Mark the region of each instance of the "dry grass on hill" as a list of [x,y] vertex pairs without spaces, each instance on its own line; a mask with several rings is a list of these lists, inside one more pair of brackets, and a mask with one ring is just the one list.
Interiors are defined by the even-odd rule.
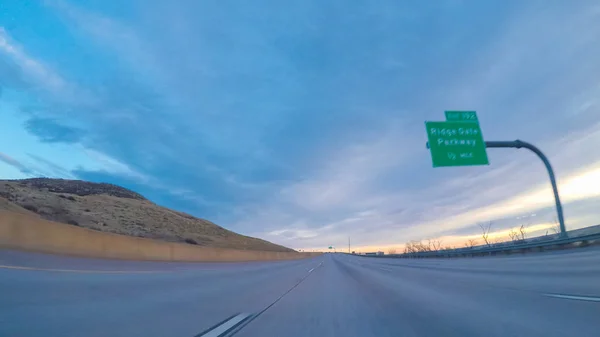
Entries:
[[21,180],[0,180],[0,210],[8,210],[23,213],[34,213],[45,219],[106,232],[177,242],[185,242],[204,246],[237,249],[272,251],[292,251],[291,249],[259,239],[241,235],[225,229],[207,220],[201,219],[154,204],[140,195],[124,188],[109,184],[100,184],[74,180],[37,178]]

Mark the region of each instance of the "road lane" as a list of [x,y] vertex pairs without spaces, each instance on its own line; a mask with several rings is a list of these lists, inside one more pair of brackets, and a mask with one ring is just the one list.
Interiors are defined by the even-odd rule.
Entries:
[[[103,274],[56,272],[41,270],[0,269],[0,336],[181,336],[193,336],[227,317],[240,312],[257,312],[270,304],[295,284],[320,262],[322,257],[304,260],[250,263],[215,264],[171,263],[142,263],[119,261],[64,258],[64,264],[57,260],[50,268],[73,269],[78,266],[90,270],[139,270],[141,265],[146,270],[159,270],[168,272],[148,274]],[[3,264],[10,264],[6,255],[21,255],[14,252],[1,252]],[[22,258],[18,261],[28,260],[30,264],[39,267],[35,258],[28,259]]]
[[325,262],[327,267],[299,286],[296,290],[250,325],[241,330],[237,336],[244,337],[267,335],[306,336],[318,335],[323,336],[570,336],[598,336],[600,332],[600,304],[592,301],[579,301],[548,297],[546,293],[549,289],[561,293],[570,292],[578,294],[600,294],[600,255],[596,249],[553,257],[549,255],[530,255],[517,257],[443,260],[408,260],[369,258],[349,256],[329,256]]
[[[158,263],[79,259],[8,252],[0,252],[1,264],[21,263],[28,267],[42,268],[123,271],[117,274],[53,272],[45,270],[0,269],[0,336],[173,336],[192,337],[228,318],[241,317],[233,332],[236,337],[269,336],[542,336],[600,336],[600,302],[593,300],[600,297],[600,248],[587,248],[561,252],[502,257],[420,260],[370,258],[340,254],[328,254],[307,260],[251,263]],[[126,274],[127,270],[151,272],[146,274]]]

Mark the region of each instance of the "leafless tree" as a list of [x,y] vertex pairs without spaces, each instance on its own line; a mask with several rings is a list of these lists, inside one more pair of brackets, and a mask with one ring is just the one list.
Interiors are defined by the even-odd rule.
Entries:
[[430,247],[435,251],[439,251],[441,248],[442,244],[442,240],[434,239],[436,240],[430,240]]
[[519,229],[519,236],[520,240],[524,240],[526,239],[527,229],[525,225],[521,225]]
[[451,246],[447,246],[442,249],[444,250],[452,250],[457,248],[452,246]]
[[440,240],[436,240],[430,239],[425,243],[421,241],[411,241],[405,244],[404,253],[425,252],[432,251],[436,251],[441,249],[442,241]]
[[421,241],[411,241],[412,249],[415,252],[421,252],[425,250],[425,248]]
[[468,239],[466,243],[465,242],[465,247],[470,248],[471,248],[477,245],[477,240],[475,239]]
[[416,241],[411,241],[405,244],[405,253],[412,253],[417,252],[420,250],[418,249],[419,243]]
[[388,254],[392,255],[395,254],[396,254],[396,249],[394,248],[389,248],[388,250]]
[[520,233],[516,230],[514,228],[510,230],[509,235],[510,238],[513,242],[514,243],[519,241],[520,239]]
[[417,244],[417,248],[419,252],[424,252],[431,251],[430,245],[428,243],[427,245],[419,241]]
[[489,235],[492,225],[492,223],[491,221],[487,223],[480,223],[478,224],[482,231],[482,237],[486,245],[490,246]]
[[553,234],[558,234],[562,231],[560,229],[560,225],[558,220],[555,216],[554,220],[554,224],[551,228],[551,230],[555,233]]
[[404,253],[413,253],[417,251],[414,244],[414,241],[412,241],[405,244]]

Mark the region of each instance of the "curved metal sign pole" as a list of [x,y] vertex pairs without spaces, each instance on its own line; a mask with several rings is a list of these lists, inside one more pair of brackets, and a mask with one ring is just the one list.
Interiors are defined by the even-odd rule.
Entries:
[[[562,206],[560,199],[555,177],[553,169],[549,161],[542,151],[532,144],[519,140],[513,141],[485,141],[486,148],[527,148],[536,154],[543,162],[548,172],[554,194],[558,219],[560,227],[560,237],[566,237],[566,230]],[[427,142],[427,148],[429,148],[429,142]]]
[[536,154],[543,162],[548,172],[550,179],[555,199],[558,218],[560,226],[561,236],[566,236],[566,230],[564,220],[562,205],[560,199],[555,177],[554,172],[551,165],[549,161],[542,151],[535,146],[529,143],[519,140],[513,141],[486,141],[485,143],[487,148],[526,148],[530,150]]

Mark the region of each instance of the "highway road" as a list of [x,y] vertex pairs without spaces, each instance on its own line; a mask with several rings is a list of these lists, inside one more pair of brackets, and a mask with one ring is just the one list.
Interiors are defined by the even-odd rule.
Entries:
[[90,336],[162,336],[166,337],[223,336],[249,337],[264,336],[340,336],[344,337],[393,336],[600,336],[600,248],[592,247],[566,251],[501,257],[417,260],[369,258],[342,254],[327,254],[306,260],[251,263],[165,263],[83,259],[0,250],[0,337],[37,336],[43,337]]

